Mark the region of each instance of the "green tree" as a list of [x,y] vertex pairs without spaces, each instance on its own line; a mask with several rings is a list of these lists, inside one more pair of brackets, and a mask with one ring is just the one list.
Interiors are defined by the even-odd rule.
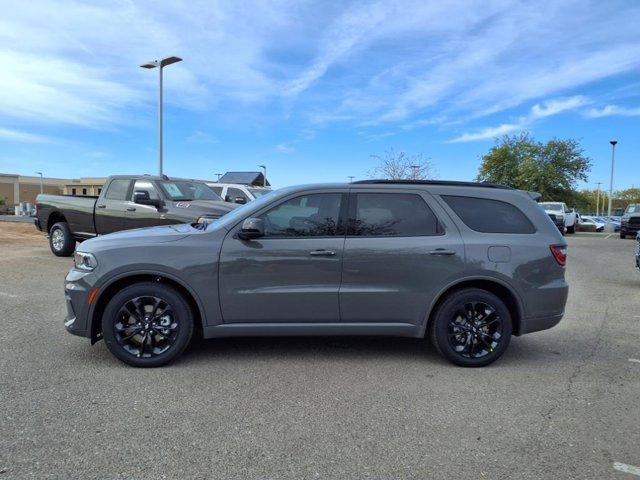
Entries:
[[534,140],[528,133],[524,132],[518,135],[505,136],[497,140],[495,145],[483,157],[476,180],[503,184],[516,188],[540,193],[543,201],[563,201],[570,204],[574,200],[578,181],[587,181],[587,174],[591,167],[591,160],[584,153],[577,140],[569,139],[553,139],[544,144]]

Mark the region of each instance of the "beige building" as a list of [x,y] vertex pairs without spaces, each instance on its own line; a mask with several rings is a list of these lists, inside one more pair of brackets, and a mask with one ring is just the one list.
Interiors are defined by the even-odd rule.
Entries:
[[[41,178],[38,176],[25,176],[14,174],[4,174],[0,173],[0,199],[4,200],[4,205],[0,209],[13,210],[13,206],[23,202],[35,203],[35,199],[41,190]],[[42,180],[42,189],[44,193],[53,194],[80,195],[99,195],[100,191],[106,180],[106,178],[99,177],[95,178],[65,179],[44,177]]]

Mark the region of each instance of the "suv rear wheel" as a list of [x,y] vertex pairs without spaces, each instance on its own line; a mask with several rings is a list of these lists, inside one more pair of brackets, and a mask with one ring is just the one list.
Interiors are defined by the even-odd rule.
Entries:
[[102,329],[105,342],[112,354],[125,363],[137,367],[158,367],[171,362],[183,352],[192,337],[194,326],[193,315],[184,297],[171,287],[159,283],[145,282],[132,285],[123,289],[109,301],[102,317]]
[[479,289],[462,289],[452,293],[438,306],[430,324],[430,336],[432,342],[440,354],[456,365],[468,367],[479,367],[487,365],[498,359],[504,352],[508,346],[512,332],[512,323],[511,316],[507,307],[497,296],[487,291]]

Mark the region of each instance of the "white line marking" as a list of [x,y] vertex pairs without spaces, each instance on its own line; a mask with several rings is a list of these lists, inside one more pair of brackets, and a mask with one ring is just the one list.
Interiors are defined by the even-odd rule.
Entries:
[[0,292],[0,296],[3,296],[11,298],[17,298],[18,296],[18,295],[6,293],[4,292]]
[[619,471],[621,472],[628,473],[633,475],[640,476],[640,468],[631,465],[623,464],[625,463],[614,462],[613,467],[614,469]]
[[605,239],[607,239],[614,235],[615,234],[610,234],[606,236]]
[[630,358],[627,360],[630,362],[636,363],[640,363],[640,359]]

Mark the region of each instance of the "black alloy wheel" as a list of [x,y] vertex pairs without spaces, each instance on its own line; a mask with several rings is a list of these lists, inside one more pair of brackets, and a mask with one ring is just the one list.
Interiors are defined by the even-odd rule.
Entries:
[[478,367],[490,364],[502,355],[508,346],[512,332],[512,322],[510,313],[504,302],[491,292],[479,289],[463,289],[454,292],[448,296],[444,300],[437,308],[429,325],[430,329],[431,340],[441,354],[456,365],[471,367]]
[[193,316],[183,296],[171,287],[158,283],[145,282],[129,286],[120,291],[107,305],[102,320],[103,333],[107,347],[115,356],[129,365],[141,367],[153,367],[167,364],[181,354],[189,342],[193,333]]

